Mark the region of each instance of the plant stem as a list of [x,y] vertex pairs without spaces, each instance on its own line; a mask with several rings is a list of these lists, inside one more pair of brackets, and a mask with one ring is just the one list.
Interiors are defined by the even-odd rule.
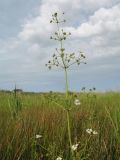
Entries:
[[70,145],[71,155],[72,153],[72,157],[73,159],[73,154],[72,145],[71,136],[70,123],[70,119],[69,110],[65,111],[67,112],[67,122],[68,132],[68,136]]
[[66,88],[66,99],[68,96],[68,79],[67,70],[66,69],[64,70],[65,74],[65,80],[66,86],[65,84]]
[[[58,23],[57,22],[58,33],[60,40],[60,46],[61,56],[60,54],[62,62],[64,67],[63,66],[64,70],[65,78],[65,83],[66,95],[66,99],[70,98],[68,96],[68,77],[66,64],[64,58],[63,54],[64,56],[64,52],[62,51],[63,47],[63,40],[61,39],[60,28]],[[70,123],[70,119],[69,110],[68,109],[66,110],[67,116],[67,124],[68,132],[68,136],[70,147],[71,154],[72,156],[72,160],[73,158],[73,154],[72,145],[71,136]]]
[[[68,79],[67,70],[64,58],[62,55],[61,57],[64,68],[65,78],[65,82],[66,94],[66,98],[68,98]],[[63,46],[63,40],[61,39],[60,30],[59,24],[57,22],[58,33],[59,37],[61,40],[60,41],[60,45],[61,55],[64,54],[62,50]]]

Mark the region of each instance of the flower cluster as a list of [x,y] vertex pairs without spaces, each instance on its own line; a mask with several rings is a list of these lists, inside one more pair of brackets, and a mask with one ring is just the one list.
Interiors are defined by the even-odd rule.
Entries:
[[59,156],[59,158],[58,156],[56,160],[61,160],[63,159]]
[[[54,36],[51,36],[50,39],[58,40],[59,41],[66,40],[66,38],[70,35],[72,34],[69,32],[68,33],[66,32],[62,29],[59,30],[54,33]],[[57,25],[58,27],[60,23],[64,23],[67,21],[64,19],[62,20],[58,18],[58,14],[56,11],[52,16],[52,20],[51,18],[50,23],[56,23]],[[64,11],[62,14],[64,15]]]
[[65,48],[63,46],[63,41],[67,39],[71,34],[70,32],[66,32],[62,29],[61,29],[60,25],[61,23],[65,23],[67,21],[65,20],[60,20],[58,16],[58,13],[54,13],[52,16],[52,21],[51,19],[50,23],[55,23],[57,26],[57,30],[54,34],[54,35],[50,37],[50,39],[56,40],[60,42],[60,46],[61,46],[60,48],[56,48],[56,50],[52,57],[52,60],[49,60],[47,64],[46,65],[50,70],[52,67],[53,66],[60,67],[64,69],[66,69],[70,67],[71,65],[75,64],[80,65],[82,63],[86,64],[86,62],[84,62],[85,57],[83,52],[81,51],[80,50],[77,57],[74,52],[72,53],[66,53]]
[[74,103],[77,107],[78,106],[81,104],[79,100],[80,99],[75,99]]
[[97,131],[90,129],[86,129],[86,132],[91,135],[97,135],[99,133]]
[[75,151],[76,151],[79,145],[80,144],[74,144],[76,145],[72,145],[72,150]]
[[36,139],[38,139],[42,138],[42,135],[37,134],[36,137]]

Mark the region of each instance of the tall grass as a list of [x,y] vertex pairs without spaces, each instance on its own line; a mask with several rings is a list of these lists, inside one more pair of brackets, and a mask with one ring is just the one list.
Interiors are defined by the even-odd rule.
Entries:
[[[70,152],[67,128],[66,114],[62,107],[64,104],[64,94],[55,93],[49,94],[30,94],[26,93],[19,94],[22,104],[22,109],[19,113],[15,119],[12,114],[15,106],[13,102],[14,98],[13,93],[0,93],[0,160],[37,160],[41,159],[50,160],[55,160],[59,155],[65,160],[70,160]],[[115,93],[111,92],[109,93],[102,93],[90,94],[89,96],[85,93],[71,95],[72,99],[74,100],[76,96],[80,99],[81,103],[79,107],[73,105],[74,109],[70,111],[71,135],[72,144],[79,143],[79,147],[77,148],[77,152],[74,153],[77,160],[119,160],[120,154],[120,93]],[[98,135],[89,135],[86,131],[87,128],[95,129],[98,133]],[[36,140],[36,134],[42,135],[42,138]],[[51,101],[52,98],[55,101]]]

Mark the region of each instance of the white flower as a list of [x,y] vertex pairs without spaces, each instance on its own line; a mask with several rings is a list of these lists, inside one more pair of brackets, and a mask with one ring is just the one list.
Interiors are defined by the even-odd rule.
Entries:
[[74,144],[76,145],[72,145],[72,149],[73,151],[77,150],[79,144]]
[[80,99],[75,99],[74,104],[77,106],[81,104],[79,100]]
[[92,129],[86,129],[86,131],[88,134],[92,134]]
[[93,134],[96,135],[99,133],[97,131],[93,131]]
[[90,129],[86,129],[86,132],[91,135],[97,135],[99,133],[97,131]]
[[37,133],[36,138],[37,139],[42,138],[42,135],[38,135]]
[[57,159],[55,160],[62,160],[62,158],[61,157],[57,157]]

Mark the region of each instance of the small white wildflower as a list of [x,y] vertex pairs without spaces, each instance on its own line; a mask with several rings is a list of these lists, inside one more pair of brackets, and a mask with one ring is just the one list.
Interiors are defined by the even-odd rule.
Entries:
[[57,157],[57,159],[55,160],[62,160],[62,158],[61,157]]
[[79,100],[80,99],[75,99],[74,104],[77,106],[81,104]]
[[86,131],[88,134],[92,134],[92,129],[86,129]]
[[37,139],[42,138],[42,135],[38,135],[37,133],[36,138]]
[[93,131],[93,134],[96,135],[99,133],[97,131]]
[[99,133],[97,131],[90,129],[86,129],[86,132],[91,135],[97,135]]
[[72,145],[72,149],[73,151],[77,150],[79,144],[74,144],[76,145]]

